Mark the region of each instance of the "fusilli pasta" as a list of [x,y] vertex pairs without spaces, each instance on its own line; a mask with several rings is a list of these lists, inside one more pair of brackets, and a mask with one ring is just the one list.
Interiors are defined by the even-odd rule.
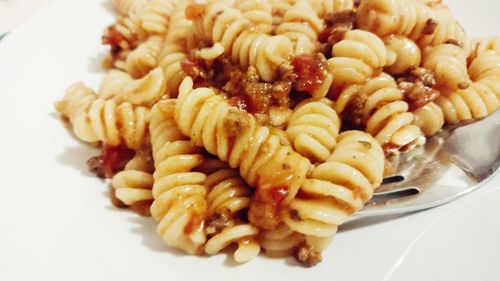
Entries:
[[125,69],[132,77],[136,78],[140,78],[146,75],[154,68],[158,66],[158,60],[157,58],[162,46],[163,40],[160,36],[150,36],[145,42],[141,44],[134,50],[130,52],[127,56],[125,64]]
[[408,112],[409,106],[403,99],[403,94],[398,88],[393,78],[384,73],[379,76],[370,80],[366,83],[361,85],[354,85],[345,89],[340,95],[336,103],[336,109],[339,114],[345,113],[349,106],[351,107],[351,118],[360,118],[352,121],[365,126],[365,130],[374,137],[382,145],[394,146],[399,148],[419,140],[422,133],[417,126],[412,125],[414,118],[412,113]]
[[425,136],[431,136],[438,132],[442,128],[444,124],[444,116],[442,110],[435,102],[431,102],[413,112],[414,116],[414,120],[413,124],[419,128],[423,132]]
[[302,155],[308,158],[313,162],[324,162],[330,155],[336,143],[336,138],[340,129],[340,121],[338,115],[332,107],[333,103],[326,98],[320,101],[313,101],[307,100],[297,106],[290,118],[286,132],[289,139],[296,151]]
[[127,102],[117,105],[115,101],[99,99],[93,91],[87,88],[82,83],[78,83],[68,89],[64,99],[57,103],[57,108],[61,115],[69,118],[76,136],[80,139],[86,142],[95,142],[100,141],[107,145],[116,146],[123,142],[130,148],[135,149],[139,149],[143,143],[148,132],[147,127],[149,119],[149,109],[142,107],[138,107],[134,108],[131,104]]
[[332,58],[328,60],[328,64],[329,70],[333,77],[333,85],[338,86],[346,86],[364,82],[375,75],[387,64],[387,51],[383,41],[379,37],[372,33],[360,30],[354,30],[346,33],[344,39],[334,45],[332,49]]
[[207,232],[212,227],[212,236],[205,245],[205,252],[209,255],[215,254],[227,246],[233,243],[237,243],[238,247],[233,256],[237,262],[245,262],[253,258],[259,254],[260,250],[260,246],[256,238],[259,232],[258,228],[240,219],[242,211],[247,212],[250,202],[250,197],[253,192],[240,177],[237,170],[226,168],[217,171],[209,175],[206,180],[205,185],[210,190],[207,196],[208,206],[208,213]]
[[139,17],[142,23],[142,28],[150,34],[163,34],[167,31],[168,27],[168,23],[171,15],[175,7],[175,4],[173,0],[150,0],[144,5],[139,14]]
[[317,40],[318,34],[324,29],[322,21],[317,15],[313,8],[309,4],[307,1],[297,1],[284,15],[281,24],[276,29],[276,33],[287,37],[294,43],[294,54],[316,54],[319,47],[319,45]]
[[240,11],[222,3],[216,3],[214,4],[208,4],[201,17],[193,19],[197,34],[214,44],[218,43],[222,45],[225,54],[231,56],[233,60],[245,68],[250,65],[256,68],[260,77],[267,82],[277,79],[277,71],[281,64],[287,63],[288,60],[292,53],[293,44],[286,36],[278,35],[270,35],[250,29],[251,24],[248,20],[244,18]]
[[268,34],[272,32],[273,28],[273,22],[272,7],[268,0],[236,0],[234,6],[241,11],[244,17],[251,22],[255,26],[258,31]]
[[[268,128],[256,124],[255,118],[251,115],[227,104],[221,96],[217,95],[212,89],[206,88],[193,89],[193,83],[190,77],[186,77],[180,87],[175,117],[180,130],[184,135],[189,136],[195,145],[202,146],[210,153],[217,156],[223,161],[227,162],[231,168],[239,167],[242,178],[249,184],[257,188],[257,193],[262,193],[277,186],[283,188],[284,195],[282,200],[284,204],[296,193],[310,166],[309,161],[293,151],[292,147],[281,145],[279,136],[272,134]],[[266,228],[273,228],[279,221],[266,222],[273,218],[252,218],[252,212],[249,219],[253,224]]]
[[480,54],[470,63],[468,70],[470,77],[473,81],[479,81],[485,79],[500,79],[500,55],[492,51],[488,51]]
[[350,10],[354,8],[354,0],[307,0],[315,10],[318,16],[323,18],[332,13],[346,10]]
[[404,73],[408,71],[409,69],[417,67],[420,65],[422,57],[420,48],[411,40],[403,36],[398,35],[394,36],[389,36],[384,39],[385,44],[387,49],[387,64],[384,70],[387,73],[395,75]]
[[105,31],[103,37],[103,42],[111,45],[112,49],[111,51],[114,52],[120,51],[120,52],[133,50],[142,42],[146,39],[148,35],[142,26],[142,22],[136,14],[128,14],[127,16],[123,16],[118,18],[115,23],[108,27]]
[[148,73],[147,75],[140,79],[133,79],[129,74],[117,70],[113,70],[108,73],[102,81],[99,90],[99,98],[107,100],[112,99],[117,103],[129,102],[133,105],[145,106],[150,107],[154,104],[164,95],[166,86],[165,77],[161,68],[158,67]]
[[262,249],[270,256],[292,255],[304,266],[313,266],[322,260],[321,253],[331,242],[339,226],[371,199],[374,191],[395,168],[386,156],[408,151],[438,132],[444,125],[484,117],[500,108],[500,36],[471,41],[442,0],[110,0],[119,16],[104,32],[102,42],[111,48],[104,62],[108,69],[96,93],[82,83],[73,84],[55,108],[69,122],[77,138],[101,147],[101,154],[86,161],[91,171],[104,178],[111,178],[110,201],[119,208],[129,207],[140,215],[150,215],[158,222],[156,231],[166,244],[190,254],[214,255],[231,245],[235,245],[234,260],[245,262],[257,256]]
[[467,120],[475,119],[484,117],[496,110],[500,107],[500,81],[498,79],[486,79],[475,82],[466,89],[456,91],[446,95],[442,95],[434,102],[442,109],[447,123],[452,124]]
[[473,51],[470,56],[468,60],[473,60],[479,55],[483,53],[488,51],[492,51],[500,55],[500,36],[495,36],[497,37],[491,37],[479,39],[474,40],[473,45]]
[[151,206],[151,214],[158,222],[157,231],[167,245],[181,249],[190,254],[200,253],[206,241],[205,224],[208,209],[206,197],[207,190],[204,184],[207,175],[199,172],[192,172],[193,169],[203,163],[204,158],[201,154],[201,149],[191,145],[190,141],[178,130],[173,116],[174,112],[174,102],[170,100],[164,103],[158,104],[153,108],[152,117],[150,125],[152,149],[155,167],[154,178],[154,183],[152,191],[154,200]]
[[423,60],[422,65],[423,67],[433,71],[437,84],[437,88],[441,87],[449,90],[466,89],[470,83],[467,68],[467,55],[463,49],[453,44],[445,44],[426,49],[423,54]]
[[432,9],[420,1],[408,0],[363,0],[357,10],[357,16],[359,27],[362,29],[368,30],[382,37],[389,35],[403,35],[417,42],[420,47],[431,46],[438,46],[450,40],[454,40],[466,50],[468,50],[468,39],[461,25],[457,23],[451,14],[447,10],[439,9]]
[[287,256],[291,255],[296,248],[305,240],[304,235],[299,233],[291,230],[284,222],[274,229],[265,231],[261,234],[260,241],[262,247],[267,255],[275,257],[276,256]]
[[137,14],[136,13],[140,11],[148,1],[149,0],[111,0],[111,2],[113,6],[117,11],[123,15],[127,15],[133,13]]
[[358,131],[347,131],[339,135],[335,149],[327,161],[317,166],[303,183],[298,194],[291,203],[288,209],[283,211],[283,219],[290,229],[311,237],[312,245],[315,250],[321,252],[324,244],[329,242],[329,238],[335,234],[338,226],[345,222],[350,215],[361,208],[365,202],[371,198],[375,188],[379,186],[382,180],[384,168],[384,154],[380,145],[368,134]]
[[153,198],[151,190],[153,186],[153,178],[152,174],[153,169],[152,164],[145,155],[139,154],[129,161],[125,167],[125,170],[120,172],[113,176],[112,181],[112,187],[114,190],[116,197],[127,206],[131,206],[135,211],[142,215],[146,216],[150,216],[150,208]]

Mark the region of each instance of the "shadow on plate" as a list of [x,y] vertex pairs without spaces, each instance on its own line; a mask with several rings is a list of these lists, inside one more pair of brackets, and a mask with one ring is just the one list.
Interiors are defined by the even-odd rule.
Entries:
[[60,164],[64,166],[68,166],[80,171],[84,176],[93,177],[97,177],[92,173],[90,172],[86,163],[88,159],[98,154],[96,150],[90,147],[78,145],[74,147],[65,147],[64,151],[60,154],[56,156],[56,161]]
[[112,1],[103,1],[102,4],[101,4],[104,9],[108,12],[115,15],[119,15],[118,14],[113,6]]
[[103,67],[103,62],[107,52],[108,47],[104,46],[102,46],[103,50],[98,55],[92,56],[89,60],[87,67],[87,70],[91,73],[96,73],[104,75],[109,71]]
[[156,233],[156,229],[157,225],[153,218],[147,217],[141,217],[137,216],[137,217],[128,218],[127,220],[132,223],[135,227],[131,228],[131,232],[134,234],[137,234],[141,236],[143,245],[156,252],[163,252],[174,255],[179,257],[186,256],[186,254],[180,250],[167,246]]
[[415,213],[408,213],[404,214],[399,214],[382,216],[366,217],[357,219],[355,218],[345,223],[339,227],[339,232],[347,232],[361,228],[366,227],[377,224],[379,224],[410,216]]

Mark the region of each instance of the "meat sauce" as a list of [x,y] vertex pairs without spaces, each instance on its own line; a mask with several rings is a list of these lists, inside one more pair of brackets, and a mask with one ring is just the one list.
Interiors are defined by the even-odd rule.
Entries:
[[411,69],[409,73],[399,79],[398,80],[398,86],[402,91],[404,96],[404,100],[408,103],[410,111],[414,111],[437,99],[440,95],[440,92],[434,88],[436,85],[436,81],[433,72],[427,69],[418,67],[420,68]]
[[111,146],[104,145],[101,151],[101,155],[90,158],[87,162],[90,171],[96,174],[97,176],[105,178],[110,178],[125,167],[126,163],[133,157],[135,153],[133,150],[129,149],[123,144],[115,147]]
[[248,214],[249,220],[252,224],[256,225],[265,229],[273,229],[278,226],[281,220],[280,215],[283,201],[287,197],[289,189],[288,186],[272,186],[268,188],[258,188],[255,193],[252,199]]
[[308,55],[298,55],[300,56],[293,57],[291,61],[292,66],[297,78],[294,84],[295,90],[312,94],[322,85],[327,74],[326,62],[321,60],[320,58],[316,58]]
[[104,33],[104,34],[101,39],[103,44],[105,45],[109,45],[111,47],[111,51],[110,51],[112,56],[116,56],[121,50],[120,44],[124,39],[122,35],[114,26],[109,26],[111,27],[108,27]]

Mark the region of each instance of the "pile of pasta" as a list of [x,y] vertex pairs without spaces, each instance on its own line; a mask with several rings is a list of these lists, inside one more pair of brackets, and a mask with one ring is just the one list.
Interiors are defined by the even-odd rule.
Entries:
[[80,140],[102,147],[102,154],[87,161],[90,168],[101,176],[111,178],[111,199],[118,207],[130,207],[141,215],[153,217],[158,223],[156,231],[167,245],[198,255],[214,255],[230,245],[235,245],[234,260],[245,263],[263,251],[272,256],[293,255],[302,265],[311,266],[321,261],[321,252],[329,245],[339,226],[364,205],[391,170],[386,157],[409,150],[423,143],[445,125],[485,117],[500,107],[500,37],[470,40],[447,6],[439,0],[211,0],[202,1],[166,0],[112,0],[118,14],[116,21],[105,30],[102,42],[111,49],[103,64],[109,69],[97,92],[80,83],[73,84],[56,107]]

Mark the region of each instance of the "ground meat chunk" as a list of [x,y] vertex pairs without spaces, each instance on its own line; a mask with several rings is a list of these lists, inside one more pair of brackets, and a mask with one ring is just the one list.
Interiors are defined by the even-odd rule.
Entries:
[[193,21],[198,20],[200,20],[206,12],[208,5],[206,4],[196,3],[192,2],[187,6],[185,10],[185,14],[186,18]]
[[320,33],[318,37],[318,41],[326,44],[325,50],[327,51],[326,55],[330,55],[331,47],[336,43],[343,39],[346,32],[350,31],[356,27],[356,13],[352,10],[345,10],[343,11],[337,12],[327,15],[325,22],[325,28]]
[[434,33],[438,25],[438,22],[435,20],[431,18],[427,20],[423,29],[422,30],[422,34],[425,35],[430,35]]
[[109,45],[111,47],[110,52],[110,53],[112,57],[116,57],[121,52],[122,48],[119,44],[124,40],[122,36],[116,29],[114,26],[110,26],[105,30],[104,34],[101,39],[103,44],[105,45]]
[[133,211],[141,216],[145,216],[146,217],[151,216],[150,207],[153,201],[154,200],[145,200],[134,203],[130,206]]
[[123,170],[126,164],[134,155],[134,151],[129,149],[123,144],[115,147],[104,145],[101,151],[101,155],[90,158],[87,162],[88,167],[91,172],[102,178],[110,178],[119,171]]
[[264,229],[273,229],[278,226],[281,220],[280,213],[283,201],[288,193],[288,187],[284,186],[275,186],[267,188],[265,187],[257,189],[252,198],[248,214],[249,221],[258,226]]
[[292,88],[293,83],[296,79],[294,75],[293,70],[290,66],[282,66],[280,69],[280,79],[273,83],[262,82],[255,68],[251,66],[245,71],[231,64],[224,65],[223,77],[218,80],[224,80],[222,90],[227,96],[231,103],[241,109],[244,109],[251,113],[266,113],[271,105],[283,106],[287,106],[290,100],[289,96]]
[[322,261],[322,257],[320,252],[317,251],[311,246],[306,243],[304,243],[297,247],[297,248],[294,253],[294,256],[297,261],[303,265],[307,267],[311,267],[317,264]]
[[218,211],[213,214],[208,218],[207,223],[207,231],[211,233],[219,232],[220,231],[225,228],[229,226],[231,226],[232,222],[231,216],[229,210],[224,210],[226,211]]
[[307,55],[300,55],[292,58],[291,63],[297,78],[294,84],[296,90],[302,92],[313,94],[322,84],[328,73],[326,65],[326,60],[322,55],[315,57]]
[[348,124],[351,129],[359,129],[363,127],[364,117],[364,112],[365,104],[367,100],[367,96],[362,94],[357,94],[353,97],[351,102],[346,109],[342,114],[342,119]]
[[127,208],[128,206],[126,204],[116,197],[116,189],[112,187],[109,188],[109,193],[110,199],[113,205],[118,208]]
[[104,163],[104,161],[102,155],[98,155],[90,158],[87,161],[87,165],[90,172],[94,173],[97,177],[104,178],[105,178],[104,167],[103,169]]
[[409,104],[410,111],[415,111],[415,110],[424,106],[428,103],[433,101],[439,97],[440,92],[432,88],[436,85],[436,81],[434,75],[431,71],[424,68],[415,68],[410,71],[407,75],[399,79],[398,80],[398,86],[403,92],[405,101]]

